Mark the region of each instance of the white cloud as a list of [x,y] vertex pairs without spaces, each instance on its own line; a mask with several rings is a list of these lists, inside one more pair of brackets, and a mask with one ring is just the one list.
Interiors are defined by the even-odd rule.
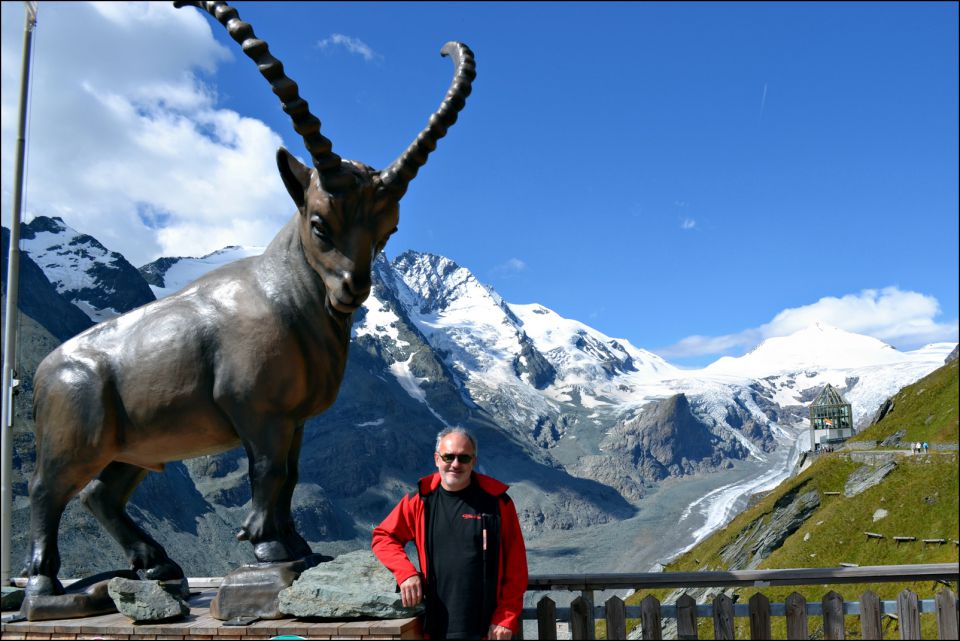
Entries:
[[[195,9],[174,9],[171,3],[41,3],[33,57],[25,219],[39,215],[60,216],[72,227],[92,234],[138,266],[161,255],[203,255],[229,244],[265,245],[294,210],[277,174],[274,159],[282,138],[262,122],[216,106],[217,91],[198,74],[211,71],[233,55],[213,38],[210,19]],[[22,39],[23,3],[4,2],[2,50],[2,212],[4,225],[10,226]]]
[[491,269],[494,275],[504,277],[516,274],[526,270],[527,265],[523,260],[513,257]]
[[686,230],[691,230],[696,228],[696,220],[688,218],[684,218],[681,222],[681,229]]
[[317,46],[322,49],[326,49],[332,47],[341,47],[345,49],[350,53],[359,55],[369,62],[378,59],[382,59],[382,56],[374,51],[371,47],[358,38],[356,38],[342,34],[335,33],[328,37],[318,42]]
[[751,347],[768,338],[788,335],[820,321],[848,331],[875,337],[901,349],[911,349],[933,342],[957,341],[960,330],[957,318],[947,322],[937,322],[936,317],[940,315],[940,305],[934,297],[911,291],[902,291],[896,287],[869,289],[839,297],[825,297],[812,304],[781,311],[768,323],[733,334],[712,337],[706,336],[691,336],[657,352],[667,358],[684,358],[714,355],[731,355]]

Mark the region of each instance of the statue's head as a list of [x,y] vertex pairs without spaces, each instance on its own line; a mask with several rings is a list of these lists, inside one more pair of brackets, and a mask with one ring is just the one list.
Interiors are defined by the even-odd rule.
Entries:
[[455,68],[453,80],[441,105],[430,117],[427,126],[391,165],[380,171],[358,162],[345,160],[333,152],[332,143],[320,133],[321,123],[310,111],[307,102],[299,96],[297,84],[285,75],[282,63],[271,55],[266,42],[255,37],[251,25],[240,20],[236,10],[222,2],[178,1],[175,6],[193,5],[207,11],[226,27],[230,35],[257,64],[261,73],[270,83],[310,154],[313,165],[310,169],[282,147],[277,153],[278,166],[285,186],[298,208],[301,242],[307,261],[323,280],[329,308],[347,315],[358,308],[369,295],[372,261],[396,229],[399,218],[399,202],[412,180],[463,108],[476,74],[473,52],[463,43],[447,42],[440,55],[452,57]]
[[300,242],[307,262],[322,278],[326,291],[327,307],[342,314],[353,313],[370,294],[372,262],[396,230],[399,219],[399,200],[383,188],[379,172],[361,163],[342,161],[342,173],[353,178],[354,185],[337,193],[328,192],[323,186],[320,174],[316,169],[307,167],[282,147],[277,154],[278,167],[288,192],[297,206]]

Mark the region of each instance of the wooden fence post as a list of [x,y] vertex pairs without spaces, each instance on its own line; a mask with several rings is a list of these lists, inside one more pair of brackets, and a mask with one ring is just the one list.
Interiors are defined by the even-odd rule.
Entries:
[[906,588],[898,596],[897,603],[900,631],[900,638],[905,640],[910,639],[920,639],[920,621],[917,595]]
[[540,599],[537,605],[538,639],[552,641],[556,641],[557,637],[556,620],[556,609],[555,602],[546,596]]
[[713,605],[714,638],[718,640],[730,640],[735,639],[734,630],[734,610],[732,598],[721,592],[714,600]]
[[[677,613],[677,621],[678,639],[682,641],[694,640],[698,639],[697,616],[697,606],[695,600],[685,593],[676,601]],[[615,638],[608,635],[610,639]]]
[[861,594],[860,603],[861,638],[864,640],[881,640],[883,637],[882,620],[882,611],[881,602],[877,594],[869,590]]
[[794,592],[785,599],[785,608],[787,635],[787,640],[801,640],[805,641],[809,638],[807,614],[806,611],[806,600],[799,592]]
[[761,593],[757,591],[749,600],[750,639],[772,639],[770,615],[770,606],[769,599]]
[[958,638],[958,622],[957,599],[956,595],[947,587],[938,591],[935,595],[938,626],[938,639],[953,639]]
[[607,629],[606,636],[607,639],[627,639],[625,608],[624,603],[618,596],[613,596],[605,602],[605,617]]
[[595,637],[595,629],[593,613],[593,605],[591,601],[579,595],[571,604],[570,609],[570,624],[571,634],[573,639],[592,641]]
[[830,591],[822,600],[824,638],[830,640],[840,640],[845,639],[844,612],[844,604],[842,596],[834,591]]
[[660,641],[662,638],[662,623],[660,603],[654,596],[649,595],[641,601],[642,639],[646,640]]

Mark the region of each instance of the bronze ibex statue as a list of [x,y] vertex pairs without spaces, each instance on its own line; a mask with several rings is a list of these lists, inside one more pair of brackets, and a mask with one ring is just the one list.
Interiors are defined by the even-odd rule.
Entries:
[[31,508],[28,596],[60,594],[58,528],[66,503],[76,494],[124,550],[132,568],[151,580],[182,579],[183,571],[126,512],[126,501],[148,470],[160,470],[166,462],[219,452],[242,444],[248,456],[253,508],[237,538],[250,540],[259,562],[298,560],[312,551],[296,530],[290,511],[305,420],[329,407],[336,398],[346,364],[352,316],[371,292],[371,264],[398,225],[398,201],[465,104],[475,73],[473,53],[463,44],[450,42],[441,51],[454,59],[455,73],[445,99],[414,142],[383,171],[337,156],[292,80],[247,23],[223,2],[174,2],[203,8],[223,24],[268,80],[309,151],[314,167],[309,169],[282,147],[277,154],[279,173],[298,210],[260,256],[232,263],[206,275],[179,292],[96,326],[62,344],[42,362],[35,373],[36,467],[29,484]]

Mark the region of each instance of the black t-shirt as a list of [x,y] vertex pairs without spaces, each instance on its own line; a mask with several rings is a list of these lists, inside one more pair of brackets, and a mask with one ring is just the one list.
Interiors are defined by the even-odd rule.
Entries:
[[460,492],[448,492],[439,486],[430,498],[427,535],[428,564],[427,597],[427,630],[431,638],[474,639],[487,635],[489,624],[484,611],[485,565],[489,574],[489,559],[494,550],[491,539],[496,533],[490,531],[491,516],[498,508],[496,500],[473,483]]

